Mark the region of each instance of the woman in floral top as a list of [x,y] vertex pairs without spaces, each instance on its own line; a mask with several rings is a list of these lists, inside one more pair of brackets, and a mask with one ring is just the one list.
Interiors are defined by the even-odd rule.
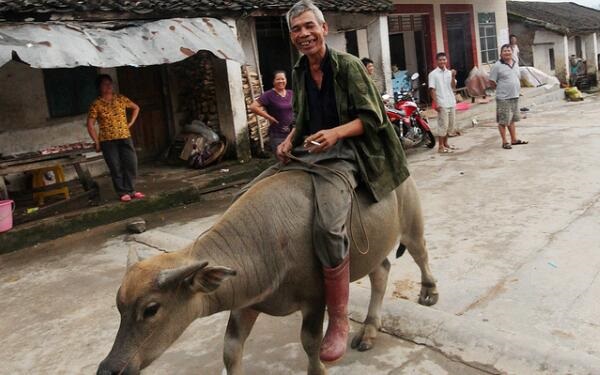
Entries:
[[[114,188],[122,201],[127,202],[134,198],[139,199],[144,198],[144,194],[135,190],[135,180],[137,173],[137,158],[131,138],[130,128],[135,122],[139,114],[140,108],[128,98],[122,95],[114,93],[112,79],[109,75],[103,74],[97,77],[97,85],[100,95],[90,106],[87,123],[88,132],[95,143],[97,152],[102,152],[110,172]],[[132,110],[131,120],[127,120],[127,109]],[[99,130],[97,134],[95,126],[97,121]]]

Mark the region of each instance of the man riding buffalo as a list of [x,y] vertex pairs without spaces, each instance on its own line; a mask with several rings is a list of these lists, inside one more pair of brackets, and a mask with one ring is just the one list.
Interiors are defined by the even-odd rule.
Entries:
[[293,108],[295,117],[294,128],[277,149],[278,164],[268,169],[242,191],[246,191],[258,181],[284,170],[304,170],[311,174],[314,196],[313,242],[317,256],[323,267],[325,297],[329,318],[329,325],[321,346],[320,357],[325,363],[339,360],[345,354],[349,327],[347,312],[349,289],[349,238],[346,225],[350,212],[355,188],[360,185],[365,187],[374,201],[378,201],[393,191],[409,176],[403,149],[387,117],[379,92],[359,59],[349,54],[337,51],[327,46],[325,39],[328,34],[328,26],[321,11],[310,0],[302,0],[295,4],[286,15],[292,42],[302,56],[294,68],[292,76],[294,92]]

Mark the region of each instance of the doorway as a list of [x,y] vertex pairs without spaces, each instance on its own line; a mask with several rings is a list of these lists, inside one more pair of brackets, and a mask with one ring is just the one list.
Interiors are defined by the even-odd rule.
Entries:
[[141,68],[127,67],[121,67],[117,69],[119,88],[120,93],[128,97],[140,107],[140,115],[131,130],[133,142],[140,160],[148,160],[156,158],[160,153],[164,151],[170,142],[169,127],[167,120],[163,90],[162,66],[150,66]]
[[256,30],[259,64],[263,82],[263,87],[265,91],[272,88],[272,76],[274,71],[278,70],[282,70],[287,73],[288,81],[288,88],[291,88],[291,73],[294,65],[299,56],[295,49],[291,44],[288,27],[284,17],[256,17]]
[[448,49],[447,53],[449,57],[451,68],[457,70],[457,87],[463,87],[470,71],[473,67],[473,55],[471,41],[472,41],[471,32],[469,25],[469,14],[461,13],[456,14],[450,14],[446,15],[447,31]]

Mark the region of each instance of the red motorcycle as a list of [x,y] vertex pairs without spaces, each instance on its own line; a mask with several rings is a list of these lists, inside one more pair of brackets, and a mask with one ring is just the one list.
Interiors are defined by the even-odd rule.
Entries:
[[[390,95],[384,95],[383,99],[386,104],[386,112],[404,147],[405,148],[417,147],[424,144],[429,148],[435,147],[436,141],[434,136],[425,117],[421,115],[421,111],[416,103],[413,95],[414,90],[407,92],[395,93],[393,103]],[[414,82],[419,76],[416,72],[411,78]]]

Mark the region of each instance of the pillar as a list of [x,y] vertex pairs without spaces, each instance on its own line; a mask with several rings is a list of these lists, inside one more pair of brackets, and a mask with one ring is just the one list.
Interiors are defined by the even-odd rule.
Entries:
[[589,74],[598,75],[598,60],[597,33],[591,33],[585,37],[584,41],[585,45],[585,51],[587,66],[587,73]]
[[214,57],[214,67],[216,87],[217,106],[220,128],[223,135],[227,140],[231,151],[236,158],[241,161],[247,161],[251,157],[249,136],[248,132],[246,107],[241,70],[241,64],[235,61],[218,59]]
[[375,78],[380,92],[387,92],[391,94],[392,87],[391,80],[391,63],[389,39],[388,25],[387,16],[378,16],[367,28],[367,34],[369,57],[374,61],[375,69]]

